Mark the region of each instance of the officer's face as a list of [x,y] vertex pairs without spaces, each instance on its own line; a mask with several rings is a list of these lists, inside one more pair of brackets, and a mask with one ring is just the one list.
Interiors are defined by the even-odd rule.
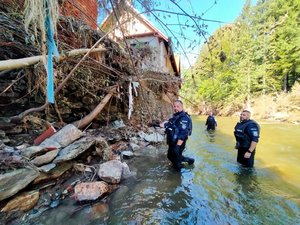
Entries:
[[183,110],[183,107],[181,103],[179,102],[175,102],[173,106],[174,107],[174,111],[175,113],[180,112]]
[[250,113],[246,112],[242,112],[240,115],[240,121],[244,121],[250,119]]

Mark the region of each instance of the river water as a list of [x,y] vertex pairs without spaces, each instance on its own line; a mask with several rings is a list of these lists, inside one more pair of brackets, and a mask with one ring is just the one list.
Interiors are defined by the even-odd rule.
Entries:
[[204,123],[206,118],[194,116],[193,121],[193,135],[188,139],[187,150],[183,153],[196,159],[195,164],[184,168],[179,172],[174,171],[166,158],[166,150],[162,149],[155,154],[143,154],[132,161],[129,165],[132,171],[136,172],[136,176],[123,182],[120,188],[100,203],[101,213],[93,213],[94,207],[90,205],[79,210],[75,210],[76,206],[73,201],[64,201],[59,207],[46,212],[39,217],[39,221],[33,224],[123,224],[205,224],[213,225],[236,224],[289,225],[300,224],[300,146],[299,142],[300,132],[300,125],[266,123],[259,121],[261,128],[261,137],[257,149],[255,164],[255,168],[251,170],[240,167],[236,162],[236,151],[234,147],[233,128],[238,118],[217,118],[219,124],[215,133],[206,133]]

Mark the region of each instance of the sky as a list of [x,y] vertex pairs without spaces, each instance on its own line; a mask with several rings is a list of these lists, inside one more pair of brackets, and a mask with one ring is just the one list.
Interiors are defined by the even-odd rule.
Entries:
[[[153,14],[145,14],[146,17],[166,35],[172,38],[174,53],[180,54],[181,62],[181,66],[184,68],[189,68],[196,60],[201,47],[205,40],[202,35],[198,34],[194,31],[195,29],[194,21],[189,17],[172,14],[172,12],[183,13],[185,12],[190,15],[195,15],[199,18],[200,17],[205,20],[198,20],[197,25],[207,32],[206,38],[213,34],[217,29],[226,24],[233,23],[234,21],[241,13],[245,0],[180,0],[174,1],[179,5],[176,5],[169,0],[161,0],[155,2],[162,2],[151,7],[155,9],[162,10],[152,12],[157,16],[158,20],[154,18]],[[179,24],[189,25],[189,27],[185,26],[181,26],[181,30]],[[256,0],[252,0],[252,4],[256,4]],[[161,25],[163,23],[167,25]]]

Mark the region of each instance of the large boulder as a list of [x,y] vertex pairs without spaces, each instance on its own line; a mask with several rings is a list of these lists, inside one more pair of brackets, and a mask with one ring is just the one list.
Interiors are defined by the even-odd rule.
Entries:
[[106,183],[102,181],[98,181],[100,182],[93,182],[79,183],[75,186],[74,191],[74,195],[76,199],[76,200],[80,201],[95,200],[97,199],[109,191],[109,185]]
[[68,124],[49,138],[40,144],[40,146],[45,146],[45,144],[48,139],[48,141],[50,140],[57,143],[62,147],[66,147],[67,146],[76,140],[83,136],[83,132],[81,131],[76,127],[72,124]]

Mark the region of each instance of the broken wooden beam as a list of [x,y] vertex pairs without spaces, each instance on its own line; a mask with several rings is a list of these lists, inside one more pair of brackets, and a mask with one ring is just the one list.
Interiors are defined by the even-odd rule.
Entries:
[[[43,61],[43,57],[44,58],[46,62],[47,55],[43,56],[44,55],[38,55],[40,56],[36,56],[18,59],[14,59],[4,60],[0,61],[0,71],[6,70],[17,69],[29,66]],[[86,53],[90,51],[90,53],[99,52],[103,52],[107,50],[103,47],[97,47],[99,48],[89,49],[75,49],[62,54],[58,57],[54,57],[58,62],[72,56],[81,55]]]
[[81,129],[87,126],[102,110],[109,101],[113,95],[116,89],[116,87],[110,90],[110,91],[102,100],[97,106],[95,109],[82,119],[74,122],[73,125],[80,129]]

